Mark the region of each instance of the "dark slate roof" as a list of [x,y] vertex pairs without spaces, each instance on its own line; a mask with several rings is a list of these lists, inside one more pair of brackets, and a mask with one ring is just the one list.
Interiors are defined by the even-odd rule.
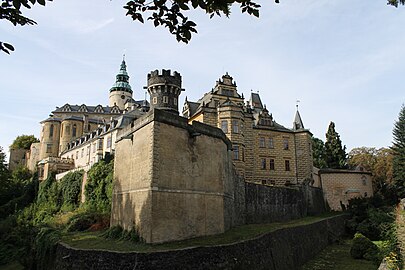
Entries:
[[298,110],[297,109],[295,116],[295,118],[293,124],[293,130],[304,129],[304,125]]
[[200,105],[200,103],[196,102],[187,101],[186,100],[185,105],[186,103],[189,109],[189,115],[192,116],[196,113]]
[[57,122],[61,122],[61,119],[56,117],[50,116],[50,117],[40,122],[40,123],[49,122],[55,121]]
[[259,109],[263,109],[263,107],[260,97],[258,93],[251,93],[250,104],[250,105],[256,109],[256,108]]
[[[97,113],[116,114],[120,114],[118,113],[113,113],[111,112],[114,107],[104,106],[100,105],[94,106],[87,106],[85,105],[87,109],[88,110],[84,111],[83,112],[90,113]],[[67,103],[61,107],[56,107],[56,109],[51,113],[59,113],[64,112],[62,113],[69,112],[81,112],[83,111],[79,111],[80,108],[83,107],[84,103],[83,105],[71,105]],[[102,110],[102,112],[97,112],[96,110],[97,108],[101,108]]]

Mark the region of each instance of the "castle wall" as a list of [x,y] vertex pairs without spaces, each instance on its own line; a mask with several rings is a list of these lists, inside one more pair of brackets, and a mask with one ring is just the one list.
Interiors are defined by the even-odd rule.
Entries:
[[337,238],[345,236],[345,223],[347,216],[341,215],[318,221],[310,224],[276,230],[262,235],[257,238],[225,245],[193,247],[180,249],[155,252],[116,252],[100,250],[88,250],[72,248],[62,243],[58,244],[55,256],[55,263],[54,268],[59,270],[68,269],[151,269],[159,270],[174,269],[204,270],[209,269],[248,269],[283,270],[300,269],[303,264],[313,258],[331,242],[331,235]]
[[115,168],[115,182],[113,198],[111,225],[120,225],[127,229],[135,226],[144,240],[149,243],[154,243],[178,240],[194,237],[222,233],[239,221],[235,218],[234,201],[234,186],[233,169],[230,157],[230,143],[220,130],[197,122],[192,125],[187,125],[187,119],[159,110],[153,110],[144,117],[136,121],[131,130],[124,130],[118,137],[116,145]]
[[324,170],[319,170],[320,177],[323,191],[328,204],[331,210],[342,211],[341,204],[348,205],[348,201],[352,198],[359,197],[373,196],[373,191],[372,184],[371,173],[367,172],[344,170],[322,169]]
[[32,143],[30,147],[30,151],[28,152],[26,156],[27,156],[26,161],[27,159],[27,168],[32,172],[34,172],[36,169],[37,163],[39,160],[40,153],[40,149],[41,143],[37,142],[39,143]]
[[9,170],[12,171],[18,167],[21,166],[26,166],[26,154],[27,150],[25,149],[10,149],[9,165]]

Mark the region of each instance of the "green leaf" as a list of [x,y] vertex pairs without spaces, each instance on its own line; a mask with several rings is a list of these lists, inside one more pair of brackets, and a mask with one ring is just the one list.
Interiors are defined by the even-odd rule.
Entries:
[[13,0],[13,6],[18,10],[19,10],[21,6],[21,2],[18,0]]

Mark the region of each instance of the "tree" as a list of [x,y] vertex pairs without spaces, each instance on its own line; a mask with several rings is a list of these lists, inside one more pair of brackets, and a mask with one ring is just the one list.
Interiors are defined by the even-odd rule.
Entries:
[[322,140],[315,137],[312,137],[312,141],[313,161],[313,166],[314,166],[321,169],[321,168],[325,168],[327,167],[325,159],[325,146],[323,141]]
[[35,143],[40,141],[33,135],[19,135],[21,136],[17,136],[16,138],[10,146],[10,149],[24,149],[29,150],[32,143]]
[[386,186],[392,184],[392,161],[393,157],[391,149],[387,148],[381,148],[379,149],[367,147],[359,147],[351,150],[348,155],[348,163],[349,167],[353,168],[359,166],[363,167],[366,171],[370,171],[372,174],[373,186],[375,191],[377,192]]
[[[171,34],[175,35],[177,40],[182,42],[187,43],[191,40],[192,33],[197,33],[196,24],[184,14],[191,9],[205,11],[210,17],[223,15],[230,17],[230,10],[232,5],[239,5],[242,13],[247,13],[259,18],[259,11],[260,5],[250,0],[174,0],[170,1],[166,0],[155,0],[151,1],[139,0],[134,0],[126,3],[124,7],[127,11],[126,15],[131,17],[134,21],[138,21],[144,23],[145,19],[152,21],[155,27],[160,26],[166,27]],[[37,24],[34,20],[28,18],[22,15],[21,7],[30,8],[37,3],[41,5],[45,5],[46,1],[53,1],[51,0],[3,0],[0,9],[0,19],[5,19],[16,25]],[[15,48],[10,44],[0,42],[0,50],[9,54]],[[399,4],[405,5],[405,0],[387,0],[388,5],[398,7]],[[280,0],[274,0],[277,4]]]
[[347,161],[346,146],[342,147],[342,143],[340,139],[340,135],[335,131],[335,125],[332,121],[329,126],[326,134],[325,151],[325,158],[326,164],[328,168],[338,169],[342,169],[347,167]]
[[391,147],[393,154],[393,174],[394,182],[397,188],[398,195],[401,199],[405,197],[405,105],[403,105],[399,114],[398,121],[395,122],[393,132],[393,146]]
[[6,163],[6,155],[4,152],[2,147],[0,145],[0,183],[2,183],[5,181],[7,181],[10,175],[8,169],[8,167]]

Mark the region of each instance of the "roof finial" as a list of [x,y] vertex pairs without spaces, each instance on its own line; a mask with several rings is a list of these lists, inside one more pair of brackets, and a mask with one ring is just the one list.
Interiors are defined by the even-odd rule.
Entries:
[[296,108],[298,112],[298,108],[299,106],[300,100],[296,100]]
[[125,61],[125,53],[124,51],[123,57],[123,61]]

